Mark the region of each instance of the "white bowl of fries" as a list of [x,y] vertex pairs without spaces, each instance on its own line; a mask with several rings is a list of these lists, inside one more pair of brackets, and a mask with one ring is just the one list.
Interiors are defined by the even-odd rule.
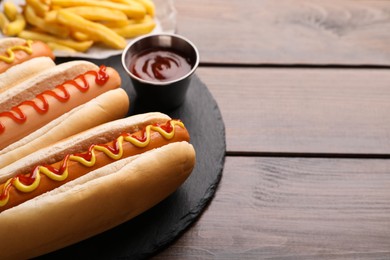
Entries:
[[27,39],[44,41],[52,48],[57,57],[80,57],[101,59],[120,54],[128,43],[136,37],[152,33],[171,32],[175,31],[175,11],[172,1],[160,0],[33,0],[5,0],[1,2],[0,25],[3,37],[19,37]]

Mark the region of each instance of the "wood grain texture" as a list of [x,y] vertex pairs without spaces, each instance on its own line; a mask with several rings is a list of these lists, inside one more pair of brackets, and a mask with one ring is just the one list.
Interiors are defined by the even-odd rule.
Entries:
[[248,0],[244,1],[224,0],[200,0],[196,1],[186,0],[175,0],[178,19],[177,31],[194,41],[201,53],[201,63],[258,64],[315,64],[324,65],[328,64],[345,65],[390,65],[390,2],[386,0],[282,0]]
[[386,160],[376,160],[277,158],[227,157],[223,177],[214,199],[196,224],[172,245],[153,259],[317,259],[390,259],[390,253],[390,162]]
[[199,68],[197,73],[202,81],[206,84],[216,100],[221,110],[226,127],[227,151],[231,153],[240,152],[258,153],[327,154],[350,154],[354,155],[375,154],[390,154],[390,94],[389,90],[390,74],[389,70],[309,69],[204,68]]

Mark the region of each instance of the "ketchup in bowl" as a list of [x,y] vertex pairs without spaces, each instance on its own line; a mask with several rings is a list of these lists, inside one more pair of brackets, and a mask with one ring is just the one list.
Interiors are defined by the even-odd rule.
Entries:
[[199,64],[199,54],[197,48],[192,42],[180,35],[167,33],[161,33],[142,36],[135,39],[127,45],[122,54],[121,58],[123,67],[130,79],[130,88],[134,89],[136,96],[136,106],[142,108],[142,112],[149,111],[157,111],[166,112],[171,111],[181,105],[184,101],[193,75]]
[[135,56],[130,64],[129,69],[135,76],[140,78],[144,80],[156,82],[163,82],[175,80],[180,78],[184,76],[191,71],[192,67],[191,68],[190,60],[185,58],[179,53],[170,49],[151,48],[143,51]]

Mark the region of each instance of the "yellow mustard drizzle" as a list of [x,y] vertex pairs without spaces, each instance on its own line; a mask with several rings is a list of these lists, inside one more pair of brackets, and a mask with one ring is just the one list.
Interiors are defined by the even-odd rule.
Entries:
[[89,161],[82,157],[74,155],[70,155],[69,160],[75,161],[80,163],[87,167],[91,167],[95,165],[96,161],[96,155],[94,151],[100,151],[107,155],[109,157],[115,160],[119,160],[123,155],[123,136],[119,136],[116,141],[117,145],[119,151],[117,155],[112,152],[107,148],[103,146],[98,145],[94,145],[92,149],[91,155],[91,159]]
[[91,167],[95,165],[96,161],[96,156],[95,151],[99,151],[103,153],[114,160],[120,160],[123,156],[123,145],[124,141],[128,142],[138,147],[143,148],[150,144],[152,131],[158,132],[164,138],[168,140],[172,139],[175,134],[175,126],[178,126],[184,129],[185,127],[181,121],[177,120],[170,120],[169,123],[172,131],[166,131],[159,125],[150,125],[146,126],[142,142],[131,135],[121,135],[115,140],[117,153],[112,152],[104,145],[91,145],[89,150],[91,156],[90,160],[86,160],[84,157],[73,154],[67,155],[63,160],[62,167],[63,171],[54,172],[47,166],[40,165],[34,168],[31,174],[34,179],[32,183],[28,185],[24,184],[20,181],[19,176],[16,176],[7,180],[0,195],[0,207],[1,207],[7,204],[9,200],[9,191],[12,185],[19,191],[26,193],[34,191],[39,186],[42,173],[52,180],[60,182],[66,180],[68,176],[68,161],[75,161],[87,167]]
[[0,60],[3,61],[7,63],[11,63],[13,62],[15,58],[15,54],[14,51],[21,50],[31,55],[33,51],[32,49],[32,45],[33,41],[31,40],[27,40],[26,42],[26,46],[21,45],[9,47],[6,51],[6,55],[0,55]]

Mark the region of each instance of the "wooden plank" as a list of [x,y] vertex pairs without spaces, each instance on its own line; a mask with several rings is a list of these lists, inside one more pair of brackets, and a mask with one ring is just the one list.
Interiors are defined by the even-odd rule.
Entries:
[[317,159],[287,158],[227,157],[223,176],[215,197],[200,219],[173,244],[153,259],[262,259],[270,258],[285,259],[390,259],[390,162],[386,160]]
[[390,2],[386,0],[326,0],[247,0],[243,1],[225,0],[200,0],[196,1],[188,0],[176,0],[177,18],[177,29],[179,33],[190,38],[199,48],[201,55],[201,62],[207,63],[286,64],[332,64],[355,65],[365,64],[372,65],[390,65]]
[[345,154],[359,155],[368,154],[390,154],[390,74],[389,70],[347,69],[342,70],[332,69],[291,69],[221,68],[199,68],[197,73],[201,80],[206,84],[216,100],[221,110],[226,129],[227,147],[228,152],[282,153]]

